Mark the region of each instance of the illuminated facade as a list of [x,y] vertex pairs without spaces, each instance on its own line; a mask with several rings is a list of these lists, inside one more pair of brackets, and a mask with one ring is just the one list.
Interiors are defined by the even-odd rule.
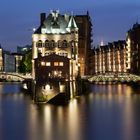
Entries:
[[10,53],[9,51],[5,51],[0,45],[0,71],[9,72],[19,72],[19,67],[21,66],[21,62],[23,58],[23,55],[22,55],[18,53]]
[[[32,75],[38,86],[38,88],[42,87],[44,89],[40,91],[47,90],[50,85],[51,92],[54,88],[54,92],[60,92],[62,85],[60,87],[60,83],[67,81],[75,81],[79,73],[78,51],[78,29],[74,16],[67,15],[67,14],[63,15],[59,14],[59,11],[51,11],[51,13],[46,17],[45,13],[41,13],[40,25],[38,29],[36,30],[32,36],[32,45],[33,43],[32,50]],[[50,83],[51,83],[55,84],[55,81],[56,85],[51,88],[52,87]],[[59,89],[57,88],[59,83]],[[49,92],[50,91],[45,92],[48,94]],[[75,88],[74,85],[73,88]]]
[[101,46],[93,50],[93,54],[91,58],[92,60],[92,66],[94,66],[92,70],[91,71],[90,70],[91,74],[99,73],[116,72],[116,73],[119,72],[126,72],[127,70],[127,66],[126,62],[127,58],[126,60],[127,55],[126,42],[124,41],[116,41],[118,42],[109,43],[109,44],[105,46]]
[[101,45],[100,47],[96,48],[93,49],[91,54],[90,61],[90,74],[102,73],[111,72],[126,72],[134,74],[140,75],[140,24],[137,23],[133,25],[132,29],[130,29],[127,33],[126,41],[120,41],[114,42],[104,46]]
[[3,71],[4,70],[3,57],[3,50],[0,44],[0,71]]
[[126,38],[127,46],[127,71],[131,73],[134,73],[140,75],[140,24],[137,23],[133,25],[132,29],[130,29],[127,33],[127,40]]
[[15,61],[15,72],[19,72],[20,70],[21,63],[23,58],[23,55],[18,53],[12,53],[13,57],[14,55]]

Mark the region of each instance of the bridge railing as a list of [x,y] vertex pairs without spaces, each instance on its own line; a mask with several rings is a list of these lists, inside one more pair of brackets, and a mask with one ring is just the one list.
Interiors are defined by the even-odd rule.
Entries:
[[90,76],[86,77],[85,75],[84,79],[86,79],[91,82],[93,82],[106,81],[104,82],[109,81],[107,82],[111,81],[115,81],[126,82],[124,81],[128,82],[133,81],[133,82],[140,81],[140,76],[134,74],[126,73],[117,73],[119,74],[115,73],[107,73],[103,74],[98,74],[88,77]]
[[27,74],[22,73],[10,72],[0,72],[0,76],[4,76],[6,78],[12,76],[16,78],[20,78],[25,80],[26,79],[32,79],[32,77],[30,73],[25,73]]

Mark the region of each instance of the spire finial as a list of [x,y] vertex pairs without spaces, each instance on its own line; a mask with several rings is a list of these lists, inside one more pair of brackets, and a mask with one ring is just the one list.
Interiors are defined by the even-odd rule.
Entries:
[[100,46],[104,46],[104,43],[102,39],[100,45]]

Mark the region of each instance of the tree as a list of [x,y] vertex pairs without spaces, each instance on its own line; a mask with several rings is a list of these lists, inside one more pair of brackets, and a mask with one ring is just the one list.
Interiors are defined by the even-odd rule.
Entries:
[[22,61],[21,67],[20,68],[20,72],[27,73],[27,72],[31,73],[32,67],[32,60],[31,62],[32,58],[32,52],[30,49],[30,51],[26,53]]

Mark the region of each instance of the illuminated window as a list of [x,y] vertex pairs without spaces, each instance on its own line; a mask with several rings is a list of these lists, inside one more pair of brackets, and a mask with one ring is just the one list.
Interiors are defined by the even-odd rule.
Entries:
[[51,66],[51,63],[50,62],[46,62],[46,66]]
[[59,63],[58,62],[54,62],[54,66],[59,66]]
[[41,66],[45,66],[45,62],[41,62]]
[[54,71],[54,74],[55,76],[58,75],[58,71]]
[[63,62],[59,62],[59,66],[64,66],[64,63]]

